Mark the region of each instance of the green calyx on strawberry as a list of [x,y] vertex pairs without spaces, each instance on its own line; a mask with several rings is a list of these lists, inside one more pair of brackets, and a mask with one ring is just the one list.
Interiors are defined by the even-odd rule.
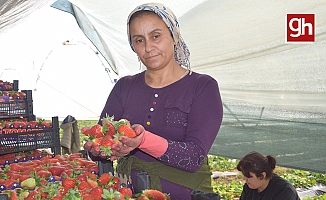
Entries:
[[102,141],[100,143],[100,147],[101,151],[105,152],[104,153],[104,156],[111,156],[112,150],[111,152],[111,148],[112,144],[114,144],[112,137],[109,135],[105,135],[107,136],[103,137]]
[[102,123],[102,131],[105,135],[109,135],[113,136],[116,132],[116,129],[114,125],[116,122],[114,120],[114,116],[111,117],[107,115],[106,117],[101,119]]
[[105,199],[119,199],[120,197],[120,192],[116,190],[114,190],[111,188],[108,190],[103,190],[102,198]]
[[74,189],[69,189],[65,196],[65,199],[71,199],[78,200],[82,200],[82,198],[79,192]]
[[46,199],[53,199],[51,198],[59,194],[59,190],[60,184],[59,182],[50,182],[46,184],[43,189],[40,190],[41,194],[42,194],[46,193],[47,195]]

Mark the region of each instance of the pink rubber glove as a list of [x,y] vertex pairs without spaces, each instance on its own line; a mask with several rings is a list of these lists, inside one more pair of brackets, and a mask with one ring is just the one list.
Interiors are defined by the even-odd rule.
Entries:
[[112,153],[111,158],[109,159],[113,160],[117,159],[119,157],[123,156],[128,155],[130,151],[135,150],[133,149],[138,148],[143,151],[154,157],[159,157],[163,154],[164,154],[168,147],[168,143],[167,140],[150,132],[145,130],[143,126],[138,124],[132,125],[132,129],[133,128],[137,135],[135,138],[131,138],[123,136],[119,137],[119,141],[120,141],[125,145],[116,145],[116,144],[111,147]]

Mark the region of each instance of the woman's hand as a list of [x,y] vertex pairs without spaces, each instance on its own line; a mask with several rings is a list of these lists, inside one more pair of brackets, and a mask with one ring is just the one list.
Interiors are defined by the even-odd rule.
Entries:
[[110,160],[112,161],[117,159],[120,157],[128,155],[131,151],[138,147],[142,142],[143,141],[143,137],[145,130],[143,126],[138,124],[135,124],[130,127],[136,132],[137,137],[131,138],[125,136],[121,136],[118,138],[122,145],[117,144],[113,144],[111,148],[112,153],[111,154]]

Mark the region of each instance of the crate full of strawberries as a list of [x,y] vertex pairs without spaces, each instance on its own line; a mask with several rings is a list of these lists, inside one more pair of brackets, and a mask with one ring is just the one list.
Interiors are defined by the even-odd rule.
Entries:
[[0,129],[0,155],[17,152],[26,151],[37,149],[51,148],[54,154],[58,154],[60,151],[60,139],[59,130],[58,117],[53,117],[51,122],[43,121],[33,121],[25,122],[24,120],[18,121],[9,120],[4,122]]
[[80,153],[65,155],[46,156],[41,158],[24,162],[13,163],[0,168],[1,177],[0,178],[0,195],[6,195],[10,200],[19,199],[30,200],[34,199],[45,200],[58,200],[62,199],[77,200],[116,200],[137,199],[142,200],[146,199],[161,200],[165,200],[169,199],[169,195],[153,189],[147,189],[138,194],[134,194],[131,185],[124,183],[117,177],[107,173],[98,174],[98,167],[96,163],[87,159]]
[[33,108],[32,91],[30,90],[25,90],[21,91],[0,91],[0,118],[17,117],[26,117],[30,119],[28,120],[32,120],[33,114]]
[[13,80],[13,82],[11,82],[0,80],[0,90],[3,91],[18,91],[18,85],[19,81],[17,80]]

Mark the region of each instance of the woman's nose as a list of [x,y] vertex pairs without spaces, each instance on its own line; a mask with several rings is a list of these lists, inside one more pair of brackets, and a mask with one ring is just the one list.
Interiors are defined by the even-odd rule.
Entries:
[[153,45],[150,41],[146,41],[145,44],[145,51],[148,52],[152,51],[153,47]]

